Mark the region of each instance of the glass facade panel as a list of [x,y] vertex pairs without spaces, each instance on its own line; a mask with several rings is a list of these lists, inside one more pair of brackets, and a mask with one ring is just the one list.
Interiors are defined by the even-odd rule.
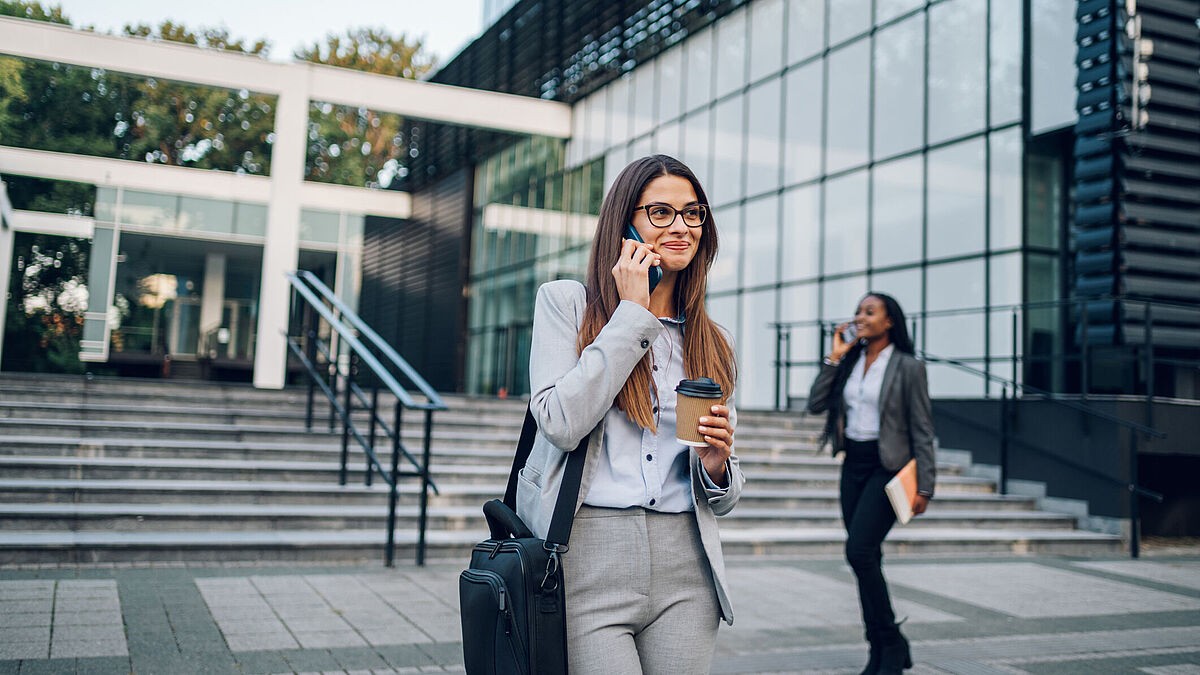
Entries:
[[230,234],[234,229],[234,202],[186,197],[179,197],[179,207],[178,226],[180,230]]
[[849,38],[867,31],[870,27],[872,0],[835,0],[829,3],[829,45],[835,45]]
[[785,281],[790,280],[816,278],[820,273],[820,185],[812,184],[807,186],[790,189],[784,193],[783,202],[782,262],[781,279]]
[[1028,157],[1028,173],[1026,187],[1028,198],[1028,219],[1025,246],[1057,249],[1061,224],[1063,219],[1064,168],[1062,158],[1032,153]]
[[691,111],[710,102],[712,98],[713,68],[713,28],[708,28],[688,38],[685,44],[686,55],[685,64],[685,91],[686,111]]
[[793,64],[820,53],[825,48],[825,0],[788,0],[788,8],[787,63]]
[[655,123],[655,102],[657,87],[655,76],[656,67],[654,63],[650,63],[641,68],[635,69],[632,74],[632,116],[631,135],[636,138],[649,132]]
[[714,139],[712,181],[707,190],[710,199],[714,205],[722,205],[743,197],[743,172],[745,165],[744,144],[745,138],[743,109],[744,97],[739,95],[720,102],[713,109],[715,127],[713,135]]
[[992,133],[990,137],[990,172],[989,179],[990,201],[990,246],[993,250],[1021,246],[1023,192],[1022,187],[1022,145],[1020,128],[1014,127],[1007,130]]
[[[1000,307],[1011,304],[1018,304],[1022,302],[1022,257],[1020,253],[1012,253],[1004,255],[992,257],[990,261],[989,280],[989,306]],[[996,309],[989,312],[989,353],[993,359],[1008,359],[1013,353],[1012,327],[1013,311],[1009,309]],[[1001,366],[993,363],[992,373],[1007,378],[1011,377],[1011,365],[1006,362]]]
[[807,181],[819,176],[821,172],[822,120],[822,91],[823,65],[819,60],[789,71],[785,77],[786,98],[785,119],[785,184],[791,184]]
[[129,190],[124,190],[122,194],[122,203],[120,212],[121,222],[125,225],[161,229],[174,229],[177,221],[178,197],[174,195],[170,195]]
[[848,175],[828,180],[825,184],[823,243],[823,274],[828,275],[861,270],[867,268],[867,171],[861,171]]
[[717,55],[716,74],[716,97],[722,97],[745,86],[746,82],[747,52],[747,22],[745,9],[740,9],[730,14],[718,23],[716,29],[716,50]]
[[927,241],[926,247],[927,255],[930,259],[980,252],[985,248],[985,195],[984,138],[977,138],[930,152],[928,158]]
[[[606,150],[629,141],[630,137],[631,106],[633,93],[630,83],[631,76],[627,74],[618,78],[608,85],[608,132],[605,145]],[[523,161],[517,164],[524,165]]]
[[748,109],[746,169],[746,195],[751,196],[779,188],[780,179],[780,147],[781,79],[773,78],[749,90]]
[[821,287],[821,319],[827,324],[848,321],[852,319],[859,301],[868,290],[867,278],[865,274],[848,277],[824,282]]
[[875,76],[873,157],[880,159],[921,147],[924,134],[924,17],[919,14],[878,32],[875,38]]
[[750,82],[755,82],[766,76],[776,72],[781,68],[783,54],[784,0],[759,0],[751,5],[750,68]]
[[713,293],[735,290],[739,287],[739,263],[742,245],[741,222],[741,206],[735,206],[714,210],[713,217],[719,233],[719,251],[710,269],[708,277],[708,292]]
[[[926,271],[926,311],[932,311],[979,308],[985,306],[985,278],[983,257],[965,261],[927,266]],[[981,312],[927,317],[924,328],[924,349],[934,356],[953,358],[981,358],[985,355],[984,334],[984,316]],[[981,382],[977,388],[981,392],[983,388]]]
[[679,158],[683,155],[680,138],[682,128],[679,123],[672,122],[658,128],[653,137],[653,144],[654,152],[668,155],[674,157]]
[[[711,147],[713,133],[710,126],[710,110],[704,109],[688,116],[684,123],[683,144],[680,158],[693,172],[706,187],[706,191],[711,191],[716,185],[710,185],[712,152]],[[715,197],[709,197],[715,201]]]
[[[817,365],[822,357],[819,326],[793,326],[789,332],[787,359],[793,361],[808,361],[811,365],[793,366],[787,374],[787,395],[794,397],[807,397],[808,391],[817,371]],[[818,285],[811,283],[783,287],[780,291],[780,321],[787,322],[795,321],[809,322],[818,317]]]
[[304,242],[321,243],[339,243],[340,213],[305,209],[301,209],[299,239]]
[[925,0],[876,0],[875,7],[875,21],[876,25],[885,23],[910,11],[920,8],[925,4]]
[[[741,347],[739,333],[740,324],[739,317],[740,295],[723,295],[718,297],[709,296],[706,300],[706,308],[712,320],[727,330],[734,340],[733,348],[740,359]],[[739,382],[738,390],[740,394],[741,387]]]
[[870,281],[870,291],[885,293],[892,296],[897,301],[907,317],[916,314],[922,306],[922,293],[923,287],[922,270],[918,267],[873,274]]
[[876,165],[872,172],[872,201],[871,266],[880,267],[918,261],[922,258],[923,239],[922,230],[923,158],[918,155]]
[[741,339],[742,344],[738,364],[738,387],[737,402],[740,406],[758,408],[774,406],[774,365],[776,346],[776,335],[769,325],[776,321],[776,289],[771,289],[747,294],[743,296]]
[[869,84],[870,52],[868,40],[862,40],[831,53],[828,58],[828,96],[826,112],[826,173],[832,173],[866,163],[868,147],[870,110],[869,101]]
[[237,203],[235,211],[234,224],[234,233],[240,235],[264,237],[266,234],[268,210],[266,205],[258,204]]
[[985,126],[986,76],[986,0],[947,0],[929,7],[928,139],[931,144],[978,131]]
[[995,126],[1019,121],[1021,114],[1021,95],[1022,35],[1022,3],[992,1],[990,5],[991,22],[990,73],[990,125]]
[[[604,88],[593,94],[586,99],[584,104],[586,121],[588,131],[584,145],[584,154],[585,160],[590,160],[603,154],[608,130],[608,113],[607,108],[608,88]],[[504,162],[497,162],[498,180],[503,182],[507,181],[507,167]]]
[[682,71],[683,47],[678,45],[663,53],[657,60],[658,82],[655,92],[658,97],[657,120],[661,122],[669,122],[679,117],[683,111],[684,80]]
[[1032,43],[1031,104],[1031,131],[1035,134],[1073,124],[1077,118],[1075,109],[1076,99],[1075,80],[1076,36],[1075,4],[1058,0],[1032,0],[1031,39]]
[[96,190],[96,197],[94,213],[95,222],[115,223],[116,218],[117,190],[113,188],[99,187]]
[[764,197],[748,201],[745,207],[743,255],[743,286],[752,287],[775,283],[778,279],[779,233],[779,197],[773,194]]

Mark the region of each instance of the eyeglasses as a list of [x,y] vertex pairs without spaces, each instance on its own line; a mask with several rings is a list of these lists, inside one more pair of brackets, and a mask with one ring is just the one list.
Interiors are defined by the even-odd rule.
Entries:
[[702,204],[689,205],[678,211],[670,205],[659,203],[647,204],[633,208],[634,211],[645,209],[651,225],[658,228],[666,228],[673,224],[677,216],[681,216],[685,225],[693,228],[700,227],[707,221],[707,206]]

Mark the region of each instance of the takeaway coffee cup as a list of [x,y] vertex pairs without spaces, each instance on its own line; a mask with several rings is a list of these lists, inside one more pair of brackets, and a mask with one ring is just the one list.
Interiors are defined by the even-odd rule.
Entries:
[[675,390],[677,394],[676,410],[677,424],[677,441],[690,447],[704,447],[708,445],[698,431],[699,417],[711,415],[711,407],[721,400],[723,393],[720,385],[708,377],[702,377],[697,379],[680,381]]

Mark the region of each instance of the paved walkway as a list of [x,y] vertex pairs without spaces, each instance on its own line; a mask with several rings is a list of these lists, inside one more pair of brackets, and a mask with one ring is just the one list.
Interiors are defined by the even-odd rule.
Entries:
[[[434,564],[419,569],[405,563],[394,568],[283,566],[227,567],[77,566],[0,570],[0,673],[389,673],[462,672],[457,600],[458,565]],[[1145,673],[1155,675],[1200,674],[1200,555],[1138,560],[1007,557],[940,558],[892,556],[886,569],[918,665],[911,673]],[[857,673],[865,659],[852,576],[840,560],[730,560],[736,624],[721,629],[713,673]]]

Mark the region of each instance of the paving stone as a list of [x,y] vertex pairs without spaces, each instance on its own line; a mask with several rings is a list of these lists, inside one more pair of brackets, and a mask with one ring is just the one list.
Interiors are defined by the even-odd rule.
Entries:
[[342,631],[351,632],[351,627],[342,618],[334,614],[309,618],[294,618],[286,619],[284,623],[288,629],[296,633],[307,632],[325,632]]
[[226,642],[230,651],[235,652],[258,651],[290,649],[294,649],[300,646],[296,640],[291,634],[284,632],[270,632],[257,634],[245,633],[225,636]]
[[295,671],[319,671],[337,669],[338,665],[335,659],[325,650],[293,650],[282,652],[283,657]]
[[1149,675],[1200,675],[1200,665],[1194,664],[1179,664],[1179,665],[1144,667],[1137,669]]
[[51,625],[51,613],[47,612],[24,612],[20,613],[0,613],[0,639],[3,639],[4,631],[9,628],[33,627],[38,626],[47,626]]
[[1114,573],[1136,578],[1200,590],[1200,561],[1173,561],[1169,562],[1140,559],[1138,560],[1108,561],[1080,561],[1072,564],[1080,567]]
[[432,655],[415,645],[383,645],[374,649],[392,667],[398,669],[421,666],[436,663]]
[[359,648],[329,648],[329,652],[336,660],[341,667],[348,671],[369,671],[375,669],[390,669],[389,665],[379,654],[372,650]]
[[263,675],[274,673],[291,672],[291,668],[280,654],[270,651],[265,652],[256,652],[240,653],[235,656],[242,673],[246,675]]
[[54,613],[54,625],[56,629],[61,626],[98,625],[121,624],[121,614],[108,611],[83,611],[77,612],[60,610]]
[[42,659],[47,658],[49,651],[49,636],[45,640],[35,641],[0,642],[0,660],[19,659]]
[[1018,617],[1033,618],[1160,611],[1200,610],[1200,599],[1155,590],[1027,562],[897,565],[889,568],[886,573],[890,581]]
[[295,637],[302,647],[309,649],[336,647],[345,647],[366,646],[366,642],[358,634],[351,630],[337,630],[333,631],[320,631],[294,632]]
[[51,598],[47,596],[46,598],[23,599],[0,601],[0,614],[21,613],[47,613],[52,611],[53,604]]
[[73,658],[55,658],[51,659],[34,661],[26,661],[22,663],[20,671],[21,675],[61,675],[75,672],[76,660]]
[[79,658],[76,663],[76,675],[128,675],[131,671],[130,660],[126,657],[99,657],[97,658]]
[[104,639],[54,640],[51,646],[51,658],[68,657],[117,656],[124,656],[128,654],[126,642],[123,637],[119,639]]
[[60,641],[112,640],[125,641],[125,633],[123,625],[119,623],[75,625],[59,625],[56,620],[53,632],[52,645]]

